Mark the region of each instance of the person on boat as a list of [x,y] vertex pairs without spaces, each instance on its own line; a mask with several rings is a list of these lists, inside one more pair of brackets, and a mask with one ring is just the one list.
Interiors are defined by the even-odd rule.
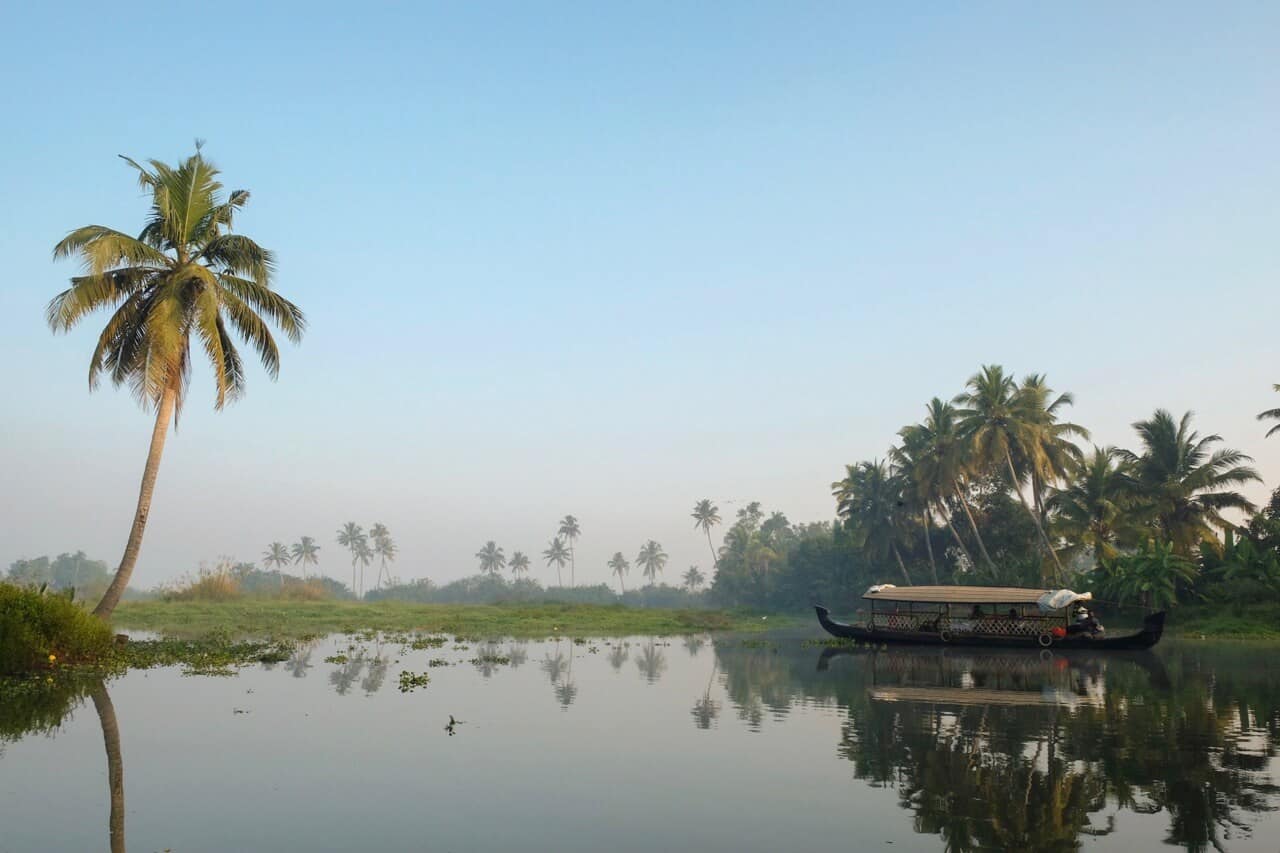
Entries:
[[1104,629],[1101,624],[1086,607],[1081,607],[1076,610],[1075,617],[1075,622],[1070,626],[1069,633],[1074,634],[1087,634],[1091,636],[1096,636],[1103,633]]

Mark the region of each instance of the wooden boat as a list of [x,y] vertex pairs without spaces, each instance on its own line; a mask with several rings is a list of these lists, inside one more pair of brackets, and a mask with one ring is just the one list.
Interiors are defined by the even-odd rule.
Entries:
[[867,620],[860,624],[848,624],[832,620],[828,608],[814,605],[821,626],[833,636],[872,643],[893,643],[1095,650],[1125,650],[1148,649],[1155,645],[1162,635],[1165,617],[1163,610],[1146,616],[1140,632],[1119,636],[1086,630],[1071,621],[1072,609],[1091,598],[1088,593],[1007,587],[943,586],[898,587],[886,585],[871,588],[862,598],[870,603]]

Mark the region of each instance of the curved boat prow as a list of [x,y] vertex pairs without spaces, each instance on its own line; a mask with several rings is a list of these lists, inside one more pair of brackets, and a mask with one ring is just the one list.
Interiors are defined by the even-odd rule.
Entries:
[[852,639],[858,636],[852,626],[831,620],[829,609],[821,605],[815,604],[814,608],[821,626],[829,633],[837,638]]

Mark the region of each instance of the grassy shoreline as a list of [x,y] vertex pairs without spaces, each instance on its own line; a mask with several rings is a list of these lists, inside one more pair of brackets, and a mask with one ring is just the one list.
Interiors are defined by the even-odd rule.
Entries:
[[615,605],[553,604],[448,605],[390,601],[367,603],[344,601],[284,601],[250,599],[227,602],[150,601],[122,603],[112,619],[116,628],[153,631],[166,636],[192,638],[216,632],[281,639],[338,632],[381,631],[415,631],[472,636],[550,637],[556,635],[670,635],[720,631],[751,631],[779,625],[777,616],[764,620],[757,614],[702,610],[630,608]]

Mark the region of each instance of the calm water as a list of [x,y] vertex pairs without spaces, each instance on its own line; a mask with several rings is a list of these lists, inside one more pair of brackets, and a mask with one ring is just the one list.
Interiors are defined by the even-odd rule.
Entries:
[[[57,723],[59,708],[10,702],[0,710],[0,852],[71,850],[195,851],[768,850],[1153,850],[1165,845],[1274,853],[1280,848],[1280,769],[1273,758],[1280,733],[1280,647],[1166,643],[1150,657],[1070,659],[1037,654],[824,650],[792,637],[462,644],[419,650],[335,636],[305,649],[287,663],[243,669],[238,677],[184,676],[179,669],[136,672],[85,692],[53,731],[22,733],[26,727]],[[430,685],[406,694],[397,689],[401,670],[430,673]],[[323,662],[340,651],[351,657],[346,664]]]

